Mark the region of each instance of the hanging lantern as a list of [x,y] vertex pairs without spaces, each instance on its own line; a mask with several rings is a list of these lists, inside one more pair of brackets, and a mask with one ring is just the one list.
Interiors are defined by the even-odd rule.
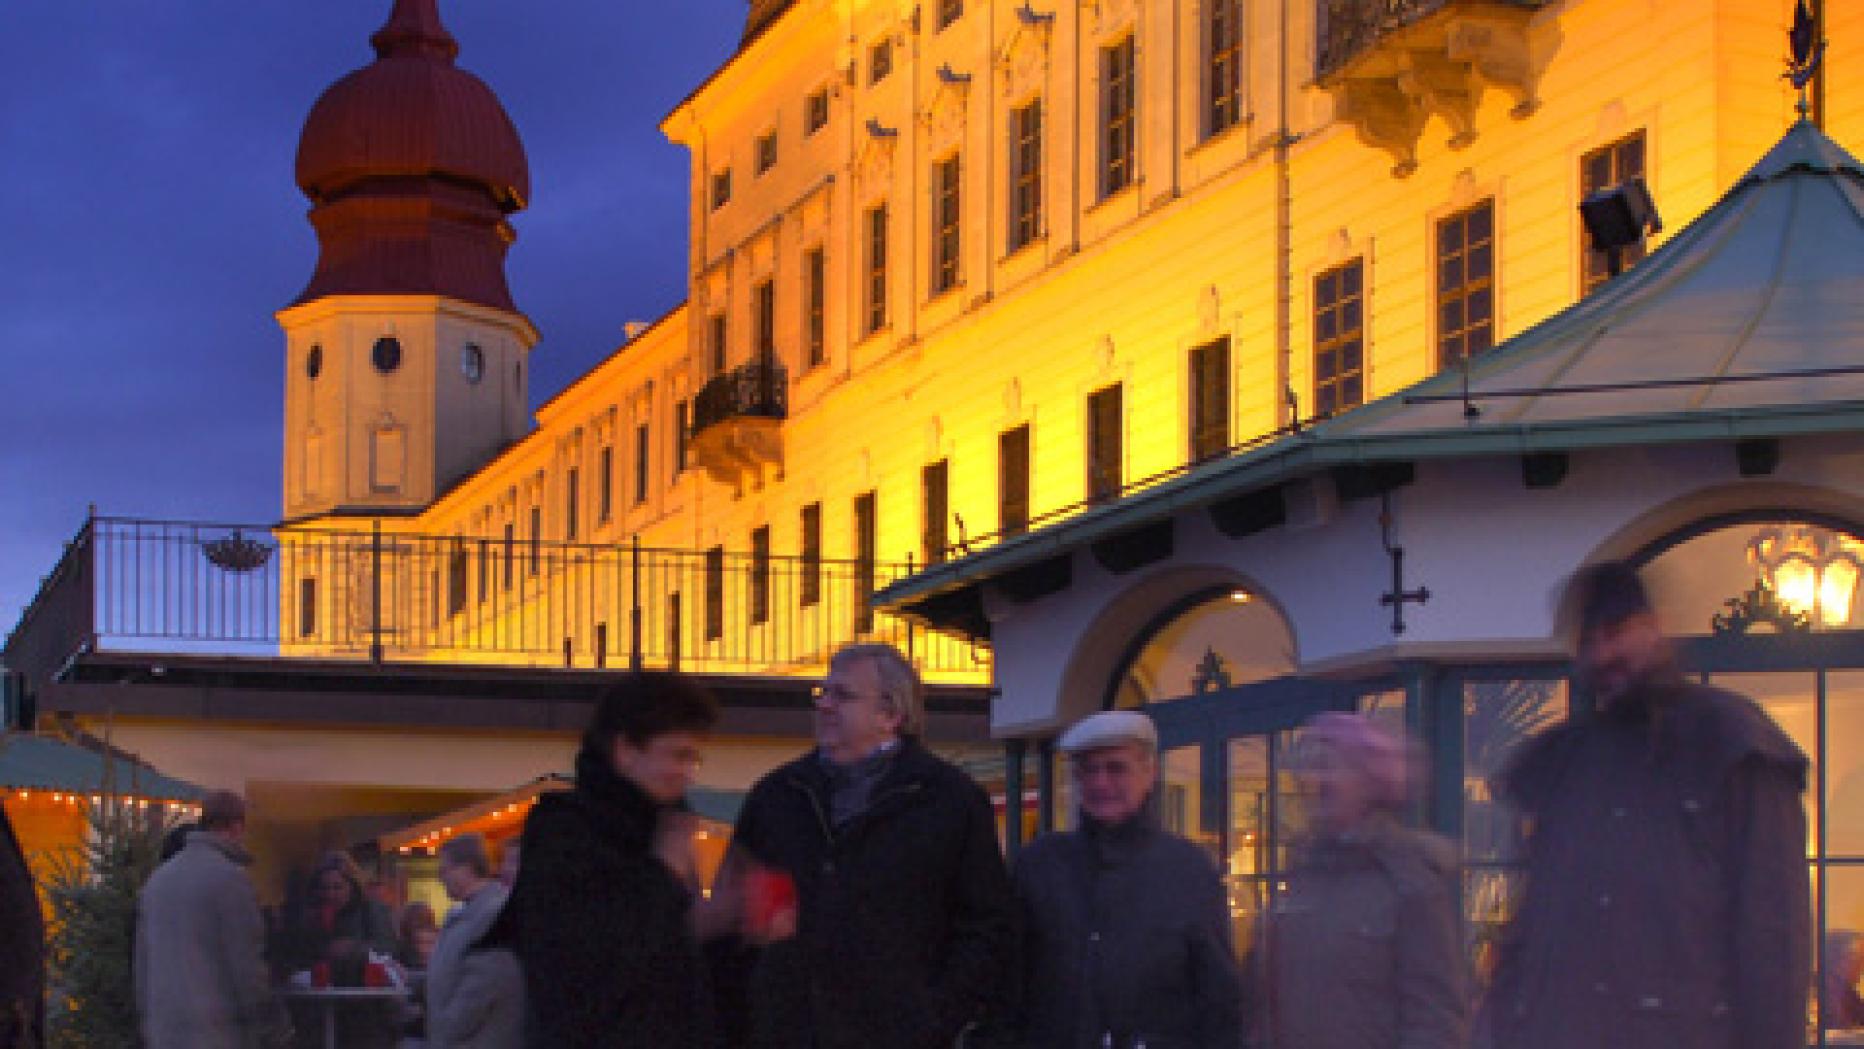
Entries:
[[1747,558],[1783,607],[1809,618],[1815,626],[1826,628],[1845,627],[1851,620],[1858,584],[1864,573],[1864,542],[1826,529],[1801,524],[1763,527],[1747,544]]

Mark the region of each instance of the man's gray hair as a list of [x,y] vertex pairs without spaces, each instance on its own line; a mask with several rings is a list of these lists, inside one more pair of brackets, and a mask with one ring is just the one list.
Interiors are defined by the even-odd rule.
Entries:
[[873,665],[880,682],[881,694],[880,701],[886,709],[900,716],[899,732],[903,735],[918,735],[923,731],[924,715],[923,687],[919,674],[895,647],[882,643],[864,643],[851,645],[838,650],[831,659],[830,670],[846,666],[857,660],[867,660]]
[[466,833],[442,842],[437,854],[440,862],[464,866],[481,878],[490,877],[492,870],[487,844],[483,836],[477,833]]

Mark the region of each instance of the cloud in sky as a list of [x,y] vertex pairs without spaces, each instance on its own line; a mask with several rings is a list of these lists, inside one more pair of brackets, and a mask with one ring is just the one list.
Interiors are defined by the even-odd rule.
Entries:
[[[0,53],[0,180],[11,192],[0,250],[0,634],[10,628],[92,503],[105,513],[264,523],[278,516],[284,341],[271,315],[305,286],[317,251],[291,171],[301,122],[324,87],[373,58],[366,37],[385,20],[390,0],[187,0],[67,0],[9,6]],[[508,270],[516,300],[544,332],[534,363],[533,396],[541,401],[613,350],[625,320],[656,318],[684,297],[687,156],[659,135],[658,120],[732,52],[745,0],[565,0],[523,5],[496,0],[441,0],[442,15],[462,47],[460,65],[484,78],[502,98],[526,144],[534,180],[531,208],[519,215]]]

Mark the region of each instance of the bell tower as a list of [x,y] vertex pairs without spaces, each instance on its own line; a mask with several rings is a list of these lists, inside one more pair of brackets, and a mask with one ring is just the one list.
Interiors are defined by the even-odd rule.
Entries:
[[503,268],[507,249],[516,237],[508,218],[527,204],[529,168],[519,135],[497,97],[480,79],[454,65],[460,47],[440,21],[434,0],[395,0],[388,22],[370,38],[377,59],[336,82],[319,97],[306,120],[296,160],[296,182],[307,198],[320,249],[316,269],[302,294],[276,315],[287,341],[283,515],[286,521],[342,513],[369,514],[417,511],[529,431],[528,358],[539,333],[512,301]]

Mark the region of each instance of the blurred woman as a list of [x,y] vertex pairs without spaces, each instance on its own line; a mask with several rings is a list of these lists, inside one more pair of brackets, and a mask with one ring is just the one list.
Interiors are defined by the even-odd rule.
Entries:
[[1360,714],[1326,713],[1314,718],[1303,731],[1296,764],[1311,826],[1269,917],[1260,927],[1251,963],[1255,1021],[1276,1049],[1450,1049],[1466,1045],[1469,1007],[1467,967],[1458,920],[1458,867],[1454,849],[1441,838],[1403,826],[1400,815],[1410,796],[1412,752],[1405,740]]
[[[312,870],[308,894],[288,917],[279,955],[288,972],[311,971],[315,982],[324,977],[332,987],[361,987],[370,954],[392,955],[396,948],[395,926],[388,908],[368,896],[361,870],[345,852],[331,852]],[[339,1043],[348,1049],[373,1049],[394,1045],[397,1022],[393,1007],[371,1008],[360,1004],[337,1011]],[[295,1006],[293,1018],[303,1045],[322,1037],[322,1013]]]

